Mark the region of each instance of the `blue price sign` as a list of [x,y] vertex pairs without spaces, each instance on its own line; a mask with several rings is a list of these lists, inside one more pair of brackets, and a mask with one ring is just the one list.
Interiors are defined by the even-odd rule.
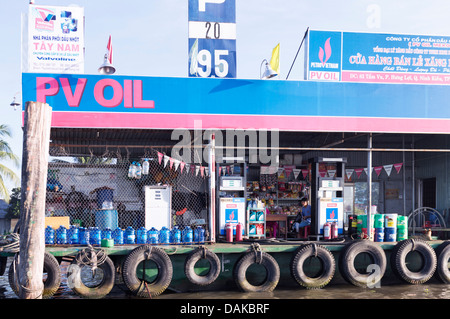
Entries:
[[235,0],[189,0],[189,60],[188,73],[190,77],[209,77],[232,78],[236,78],[236,27]]

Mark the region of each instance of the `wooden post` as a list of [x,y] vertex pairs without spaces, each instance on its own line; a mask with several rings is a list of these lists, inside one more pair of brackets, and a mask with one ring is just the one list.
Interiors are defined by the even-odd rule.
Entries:
[[45,246],[45,206],[49,148],[52,109],[49,105],[38,102],[27,102],[25,107],[24,122],[21,191],[20,239],[20,247],[18,267],[19,299],[41,299],[43,290],[43,270]]

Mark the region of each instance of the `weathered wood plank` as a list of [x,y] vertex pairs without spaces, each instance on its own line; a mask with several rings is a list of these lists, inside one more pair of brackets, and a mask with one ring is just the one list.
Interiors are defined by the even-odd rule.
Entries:
[[19,297],[22,299],[41,299],[43,290],[43,270],[45,246],[45,240],[44,236],[45,228],[45,204],[50,134],[52,109],[49,105],[37,102],[27,102],[25,107],[24,122],[23,151],[22,165],[21,198],[20,235],[20,247],[18,267]]

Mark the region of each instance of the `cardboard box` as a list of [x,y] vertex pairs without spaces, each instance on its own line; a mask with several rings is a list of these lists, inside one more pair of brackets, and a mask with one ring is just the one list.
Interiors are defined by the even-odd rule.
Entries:
[[68,216],[58,216],[56,217],[45,217],[45,227],[50,226],[54,229],[58,229],[61,225],[68,229],[70,228],[70,217]]

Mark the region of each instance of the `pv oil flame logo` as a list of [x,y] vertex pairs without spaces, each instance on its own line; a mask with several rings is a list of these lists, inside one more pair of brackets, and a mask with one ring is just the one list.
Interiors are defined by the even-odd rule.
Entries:
[[[322,64],[322,66],[325,66],[326,63],[329,59],[331,57],[332,51],[330,43],[331,38],[328,38],[325,42],[324,46],[325,50],[321,47],[319,48],[319,52],[318,57]],[[325,55],[325,61],[324,58],[324,53]]]

